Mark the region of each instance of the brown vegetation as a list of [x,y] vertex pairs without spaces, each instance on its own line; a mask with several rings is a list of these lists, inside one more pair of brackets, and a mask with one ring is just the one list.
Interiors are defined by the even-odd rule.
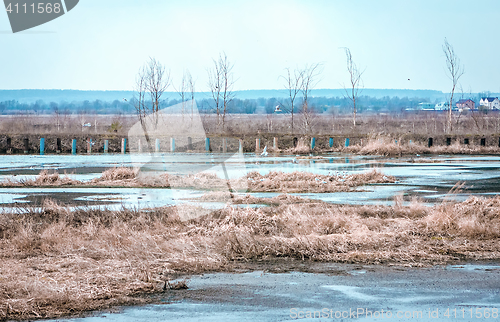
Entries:
[[488,259],[500,259],[500,197],[486,199],[474,197],[462,203],[447,202],[431,207],[414,202],[404,207],[397,199],[394,206],[360,206],[332,205],[321,202],[291,200],[289,195],[274,199],[275,205],[256,209],[252,208],[228,207],[192,220],[181,220],[175,206],[155,209],[110,211],[91,209],[70,209],[46,200],[41,210],[25,209],[16,213],[0,213],[0,319],[27,319],[53,317],[116,305],[139,303],[147,300],[136,295],[154,292],[168,292],[176,286],[170,280],[181,274],[229,270],[233,261],[270,260],[281,257],[309,260],[360,263],[393,263],[416,266],[457,260]]
[[381,138],[377,139],[372,139],[363,145],[359,144],[336,150],[366,155],[383,155],[387,156],[394,155],[437,154],[500,154],[500,148],[492,146],[485,146],[467,145],[461,144],[457,141],[448,146],[444,145],[435,145],[430,148],[421,143],[411,143],[407,141],[399,144],[397,140],[385,138]]
[[8,178],[0,182],[0,186],[9,187],[24,187],[87,186],[139,187],[192,188],[204,190],[231,190],[255,192],[281,192],[285,193],[298,192],[323,192],[352,191],[354,187],[369,184],[396,182],[394,177],[383,175],[380,171],[373,170],[369,172],[356,174],[344,174],[322,175],[303,172],[284,173],[280,172],[271,172],[265,175],[261,175],[257,172],[252,172],[241,178],[227,180],[219,178],[215,173],[201,173],[182,176],[165,173],[139,173],[131,168],[122,167],[105,170],[100,177],[84,182],[72,179],[67,176],[61,177],[57,172],[51,173],[44,169],[35,179],[27,179],[15,180]]
[[376,170],[364,173],[346,174],[338,173],[331,175],[321,175],[297,171],[290,173],[286,173],[275,171],[262,175],[256,172],[247,173],[249,192],[283,192],[288,193],[313,192],[317,193],[328,192],[353,191],[353,188],[367,184],[394,183],[397,180],[391,176],[387,176]]

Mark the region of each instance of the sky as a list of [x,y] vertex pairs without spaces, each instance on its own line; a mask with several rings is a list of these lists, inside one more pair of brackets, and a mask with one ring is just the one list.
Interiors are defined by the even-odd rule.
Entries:
[[189,70],[195,81],[196,91],[208,91],[208,71],[221,53],[225,53],[234,67],[235,90],[266,89],[283,89],[285,69],[303,68],[317,63],[321,64],[322,72],[314,88],[342,88],[348,81],[344,48],[349,48],[356,64],[364,71],[362,79],[364,88],[387,89],[428,89],[449,92],[451,88],[442,47],[445,38],[452,45],[466,72],[460,79],[461,90],[465,93],[485,91],[500,92],[500,70],[498,30],[500,1],[496,0],[271,0],[257,0],[81,0],[75,8],[59,18],[29,30],[13,34],[5,11],[0,10],[0,89],[67,89],[90,90],[133,90],[137,73],[150,57],[157,59],[170,71],[173,86],[168,89],[173,90],[179,85],[184,71]]

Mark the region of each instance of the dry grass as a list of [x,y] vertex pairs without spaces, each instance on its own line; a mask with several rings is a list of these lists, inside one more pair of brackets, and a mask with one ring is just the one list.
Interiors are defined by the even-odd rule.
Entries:
[[383,138],[372,139],[363,145],[353,145],[346,148],[342,148],[337,150],[365,155],[383,155],[387,156],[396,155],[425,154],[468,154],[472,155],[479,154],[500,154],[500,148],[494,146],[482,147],[484,146],[464,145],[456,141],[449,146],[436,146],[428,147],[418,143],[396,143],[395,139]]
[[154,292],[168,292],[178,284],[168,282],[180,274],[229,270],[231,261],[289,257],[305,260],[311,260],[364,263],[398,263],[404,265],[422,265],[445,262],[457,259],[500,259],[500,197],[486,199],[474,197],[462,203],[445,202],[433,207],[427,207],[415,202],[405,207],[396,199],[394,206],[360,206],[332,205],[321,202],[303,202],[295,197],[285,196],[275,197],[275,206],[254,209],[250,208],[228,207],[191,220],[181,220],[175,206],[140,211],[128,210],[115,211],[71,209],[47,201],[40,211],[24,209],[16,214],[0,213],[0,319],[26,319],[54,317],[121,304],[139,303],[146,300],[135,295]]
[[304,172],[285,173],[281,172],[271,172],[265,175],[261,175],[257,172],[252,172],[241,178],[227,180],[219,178],[215,173],[200,173],[183,176],[173,175],[166,173],[137,173],[134,169],[121,167],[107,170],[99,177],[87,182],[80,181],[60,176],[57,172],[50,174],[44,169],[34,180],[14,180],[10,178],[0,181],[0,186],[7,187],[13,187],[24,186],[28,187],[61,186],[92,186],[135,187],[193,188],[203,190],[219,191],[224,190],[260,192],[280,192],[284,193],[299,192],[323,192],[352,191],[354,187],[366,184],[395,182],[395,177],[386,176],[375,170],[365,173],[348,175],[340,173],[329,175],[320,175]]
[[386,176],[377,170],[373,170],[368,172],[356,174],[336,173],[329,175],[321,175],[297,171],[290,173],[286,173],[275,171],[262,175],[257,172],[252,172],[247,175],[248,181],[249,191],[254,192],[280,192],[289,193],[312,192],[318,193],[348,191],[353,191],[355,187],[361,186],[367,184],[393,183],[397,180],[391,176]]

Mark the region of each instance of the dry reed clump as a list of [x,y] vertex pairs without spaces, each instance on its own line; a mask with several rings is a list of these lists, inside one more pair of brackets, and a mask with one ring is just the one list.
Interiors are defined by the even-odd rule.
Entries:
[[266,175],[261,175],[257,172],[252,172],[243,177],[235,179],[222,179],[213,173],[200,173],[183,176],[164,173],[139,173],[135,170],[130,168],[115,168],[104,171],[100,177],[87,182],[70,179],[69,177],[60,177],[58,173],[49,174],[44,169],[35,180],[15,181],[9,178],[1,182],[2,186],[110,186],[143,187],[184,188],[206,190],[217,190],[268,192],[280,192],[284,193],[299,192],[327,192],[350,191],[355,187],[366,184],[389,183],[396,181],[394,177],[384,175],[376,170],[359,174],[353,174],[339,173],[331,175],[319,175],[303,172],[285,173],[281,172],[272,172]]
[[82,183],[77,180],[72,179],[67,176],[61,177],[58,172],[49,173],[49,170],[42,170],[39,174],[35,179],[23,179],[15,180],[12,178],[7,178],[0,182],[0,186],[9,187],[34,186],[58,186],[77,185]]
[[488,147],[468,145],[463,145],[456,141],[452,144],[448,146],[441,146],[437,145],[430,147],[430,148],[419,143],[396,143],[395,139],[382,138],[369,140],[367,144],[363,145],[354,145],[343,149],[344,151],[366,155],[382,155],[386,156],[397,155],[420,154],[495,154],[500,153],[500,148],[492,146]]
[[255,171],[247,174],[249,191],[254,192],[281,192],[286,193],[313,192],[317,193],[324,192],[330,192],[351,191],[356,187],[367,184],[393,183],[397,180],[391,176],[386,176],[377,170],[373,170],[368,172],[351,174],[341,173],[335,173],[331,175],[321,175],[298,171],[290,173],[286,173],[275,171],[262,175]]
[[414,201],[406,207],[396,198],[394,206],[360,206],[336,205],[311,201],[305,202],[288,195],[276,197],[276,205],[260,208],[227,207],[216,211],[207,211],[205,216],[186,217],[186,210],[178,207],[165,207],[153,209],[112,211],[95,209],[70,209],[47,200],[40,209],[21,209],[17,212],[0,213],[0,319],[26,319],[56,317],[113,305],[138,303],[147,299],[134,296],[145,293],[170,291],[169,281],[181,274],[223,270],[230,266],[232,260],[271,259],[281,257],[327,261],[370,263],[394,262],[406,265],[420,265],[428,263],[441,263],[456,259],[500,259],[500,198],[473,198],[461,203],[446,202],[429,208]]
[[298,139],[297,144],[295,147],[290,148],[286,150],[286,153],[297,154],[304,154],[311,153],[312,151],[310,145],[306,142],[306,138],[305,138],[302,137]]

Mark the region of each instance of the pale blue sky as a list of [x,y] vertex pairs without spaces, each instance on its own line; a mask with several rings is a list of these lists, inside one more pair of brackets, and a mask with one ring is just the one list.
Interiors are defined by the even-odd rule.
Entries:
[[500,71],[498,34],[500,19],[500,0],[463,1],[459,0],[376,0],[308,1],[248,0],[244,1],[134,0],[81,0],[77,7],[60,18],[25,32],[12,34],[6,12],[0,10],[0,89],[30,89],[132,90],[138,69],[151,57],[155,57],[170,69],[174,84],[179,82],[184,69],[188,69],[195,78],[198,92],[207,90],[207,70],[220,52],[224,51],[233,63],[237,89],[281,89],[284,81],[279,78],[287,67],[293,68],[319,62],[323,64],[323,73],[316,88],[340,88],[348,76],[345,65],[345,55],[341,47],[349,47],[356,63],[365,70],[363,79],[365,88],[431,89],[449,91],[450,82],[445,73],[445,62],[442,47],[445,36],[454,47],[466,70],[461,82],[464,92],[488,90],[494,92],[500,92]]

